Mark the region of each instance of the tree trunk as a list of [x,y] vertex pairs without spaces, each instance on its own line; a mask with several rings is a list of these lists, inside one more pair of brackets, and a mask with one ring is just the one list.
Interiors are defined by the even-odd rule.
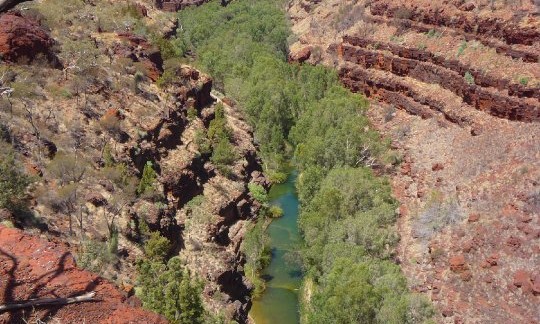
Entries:
[[41,306],[50,306],[65,305],[75,303],[91,301],[96,301],[95,296],[96,292],[90,292],[79,296],[66,298],[53,298],[33,299],[29,300],[19,303],[0,305],[0,313],[7,311],[24,308],[34,307]]

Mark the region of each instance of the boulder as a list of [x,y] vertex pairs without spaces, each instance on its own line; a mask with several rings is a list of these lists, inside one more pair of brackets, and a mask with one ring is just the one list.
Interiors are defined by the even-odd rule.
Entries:
[[146,17],[148,16],[148,12],[147,7],[139,3],[136,3],[134,6],[134,8],[138,15],[140,15],[142,17]]
[[302,63],[308,60],[311,56],[312,52],[310,47],[305,47],[297,51],[289,53],[289,62],[295,62]]
[[436,163],[432,165],[432,171],[436,172],[437,171],[443,170],[444,169],[444,165],[441,163]]
[[480,217],[480,215],[476,213],[473,213],[469,215],[468,220],[469,223],[473,223],[479,221]]
[[533,285],[532,288],[534,296],[535,295],[540,295],[540,274],[538,274],[534,277],[533,281]]
[[0,55],[3,61],[22,64],[29,64],[39,59],[43,59],[50,65],[57,68],[61,67],[60,62],[53,51],[53,47],[56,43],[44,28],[41,27],[39,23],[24,16],[18,12],[11,12],[0,15]]
[[90,192],[85,196],[85,200],[93,205],[97,207],[103,206],[107,204],[107,199],[100,194],[101,193],[94,192]]
[[450,270],[454,272],[459,273],[466,271],[468,268],[466,264],[465,257],[462,255],[457,255],[450,258],[449,261],[450,266]]
[[462,5],[461,5],[459,9],[463,11],[471,11],[475,9],[476,7],[476,6],[473,2],[469,2]]
[[523,292],[533,292],[534,287],[529,273],[523,269],[519,269],[521,270],[516,271],[513,277],[513,283],[516,287],[520,287],[521,288]]
[[[75,258],[68,249],[67,245],[27,234],[19,230],[5,227],[0,224],[0,245],[3,253],[0,253],[0,287],[8,287],[15,283],[9,293],[0,293],[0,304],[11,303],[32,298],[54,298],[74,296],[91,291],[96,292],[96,301],[88,303],[76,303],[54,308],[54,315],[67,323],[79,323],[83,317],[88,323],[167,323],[166,319],[161,316],[136,306],[131,306],[126,302],[125,293],[111,282],[92,273],[77,267]],[[0,323],[12,323],[18,319],[16,313],[4,312],[0,314]],[[31,312],[35,318],[47,318],[50,314],[50,308],[37,308]]]

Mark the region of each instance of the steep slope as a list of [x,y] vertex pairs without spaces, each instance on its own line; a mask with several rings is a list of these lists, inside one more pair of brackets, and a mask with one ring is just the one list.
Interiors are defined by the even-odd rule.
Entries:
[[540,175],[540,101],[538,56],[540,52],[538,8],[526,1],[513,4],[483,1],[324,1],[299,1],[290,3],[289,14],[298,41],[292,45],[291,60],[325,64],[337,68],[343,83],[351,90],[361,92],[372,98],[371,119],[392,140],[398,156],[393,178],[394,193],[401,203],[399,224],[401,239],[398,259],[409,280],[411,289],[427,294],[439,309],[441,322],[533,322],[540,318],[537,305],[539,296],[538,251],[540,228],[540,211],[538,207]]
[[[15,161],[33,181],[26,194],[28,204],[11,210],[1,209],[0,221],[68,243],[78,264],[114,282],[131,296],[135,294],[137,260],[145,257],[144,245],[156,231],[173,243],[168,256],[180,255],[191,274],[204,280],[203,300],[209,312],[245,323],[250,303],[250,286],[243,274],[244,257],[239,249],[246,227],[257,214],[259,206],[249,194],[247,184],[253,181],[267,186],[253,142],[251,131],[234,107],[224,105],[225,120],[231,130],[228,161],[221,161],[213,152],[216,145],[209,134],[216,118],[217,100],[211,96],[212,79],[183,63],[168,51],[168,39],[178,28],[174,15],[160,12],[157,4],[135,4],[128,2],[76,4],[78,11],[72,11],[74,2],[53,1],[46,4],[32,3],[29,10],[0,14],[0,34],[0,51],[3,60],[0,66],[0,124],[2,148],[16,157]],[[12,253],[15,257],[35,260],[22,245]],[[140,179],[149,167],[152,171],[152,183],[143,185]],[[46,313],[38,313],[36,318],[45,319]],[[65,322],[75,321],[67,316]]]

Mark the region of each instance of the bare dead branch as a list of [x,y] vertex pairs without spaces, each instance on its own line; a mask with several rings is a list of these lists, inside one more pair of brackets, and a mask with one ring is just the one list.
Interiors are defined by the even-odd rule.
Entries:
[[7,311],[25,308],[45,306],[53,306],[64,305],[83,302],[95,301],[98,300],[94,298],[96,293],[94,292],[90,292],[79,296],[64,298],[50,298],[36,299],[32,299],[19,303],[0,305],[0,313]]

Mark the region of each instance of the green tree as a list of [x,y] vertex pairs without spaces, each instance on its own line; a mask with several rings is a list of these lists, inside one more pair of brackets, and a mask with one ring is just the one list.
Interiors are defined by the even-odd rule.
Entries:
[[168,239],[162,236],[161,236],[159,232],[152,232],[149,238],[146,242],[144,248],[145,254],[148,259],[159,261],[163,261],[166,257],[170,250],[171,245]]
[[151,161],[147,161],[144,167],[142,176],[136,191],[138,195],[142,195],[149,192],[154,190],[154,184],[157,177],[157,175],[154,169]]
[[237,158],[234,148],[230,142],[225,138],[221,138],[218,143],[214,146],[211,158],[212,162],[219,166],[223,166],[232,164]]
[[188,270],[183,267],[179,257],[173,257],[165,264],[159,261],[151,260],[146,260],[140,261],[137,267],[138,271],[138,278],[139,290],[138,295],[142,302],[144,307],[163,315],[172,323],[184,324],[199,323],[204,323],[204,310],[201,297],[202,289],[202,284],[199,280],[192,277]]

